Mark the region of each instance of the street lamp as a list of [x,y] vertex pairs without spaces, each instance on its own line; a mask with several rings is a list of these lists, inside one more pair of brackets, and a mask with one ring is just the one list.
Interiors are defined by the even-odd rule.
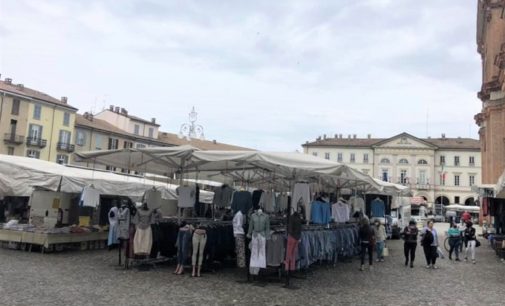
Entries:
[[185,138],[189,141],[193,138],[197,138],[201,140],[204,140],[204,130],[203,126],[196,124],[198,114],[195,110],[195,107],[193,106],[192,110],[189,114],[189,123],[185,123],[181,125],[180,131],[178,135],[180,139]]

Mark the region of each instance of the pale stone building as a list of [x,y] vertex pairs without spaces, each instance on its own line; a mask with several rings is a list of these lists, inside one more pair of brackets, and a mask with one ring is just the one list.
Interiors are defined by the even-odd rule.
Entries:
[[389,182],[409,185],[415,196],[423,196],[428,203],[460,204],[473,205],[477,197],[472,190],[472,186],[480,184],[481,180],[481,164],[480,145],[478,140],[466,138],[446,138],[444,134],[439,138],[433,138],[421,139],[406,133],[403,133],[390,138],[373,138],[369,135],[365,138],[357,138],[355,134],[346,138],[336,134],[334,138],[320,137],[316,141],[303,143],[304,153],[339,162],[347,165],[373,177]]

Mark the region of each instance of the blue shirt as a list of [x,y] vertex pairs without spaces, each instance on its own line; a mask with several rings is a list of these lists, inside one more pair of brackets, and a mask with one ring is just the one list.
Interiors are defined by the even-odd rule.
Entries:
[[371,202],[371,209],[372,217],[385,217],[385,205],[383,201],[381,199],[377,198]]

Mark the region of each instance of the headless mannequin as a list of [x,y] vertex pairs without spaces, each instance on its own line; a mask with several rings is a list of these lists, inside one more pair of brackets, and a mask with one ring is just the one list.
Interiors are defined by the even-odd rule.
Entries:
[[[180,275],[184,274],[184,264],[183,262],[179,262],[173,274]],[[185,225],[184,225],[178,230],[181,231],[187,231],[191,232],[193,228],[191,225],[187,224]],[[185,246],[184,245],[180,245],[177,247],[181,248]],[[190,232],[189,235],[191,235]],[[185,261],[185,258],[184,259]]]
[[[194,260],[195,264],[193,264],[192,269],[192,277],[201,277],[201,269],[202,265],[200,264],[196,265],[197,261],[198,262],[195,258]],[[197,229],[195,230],[193,235],[205,235],[206,237],[206,231],[205,229],[201,227],[197,227]],[[200,242],[200,251],[198,255],[202,259],[204,255],[203,253],[206,241],[206,240]],[[195,248],[195,244],[193,241],[193,248]],[[194,250],[193,256],[197,255],[196,254]],[[203,243],[203,248],[202,246]]]

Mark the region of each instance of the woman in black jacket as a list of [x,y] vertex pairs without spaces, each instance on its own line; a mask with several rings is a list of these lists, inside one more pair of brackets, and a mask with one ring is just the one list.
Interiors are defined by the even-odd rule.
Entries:
[[373,262],[373,250],[375,242],[375,233],[374,228],[370,226],[369,219],[365,216],[362,220],[362,224],[359,230],[359,236],[361,244],[361,265],[360,270],[364,272],[364,261],[366,253],[368,253],[369,259],[369,265],[371,269]]
[[418,230],[415,220],[410,220],[409,226],[405,227],[403,231],[404,243],[405,266],[408,266],[409,262],[409,254],[410,256],[410,267],[413,268],[413,264],[415,259],[415,254],[417,246]]

